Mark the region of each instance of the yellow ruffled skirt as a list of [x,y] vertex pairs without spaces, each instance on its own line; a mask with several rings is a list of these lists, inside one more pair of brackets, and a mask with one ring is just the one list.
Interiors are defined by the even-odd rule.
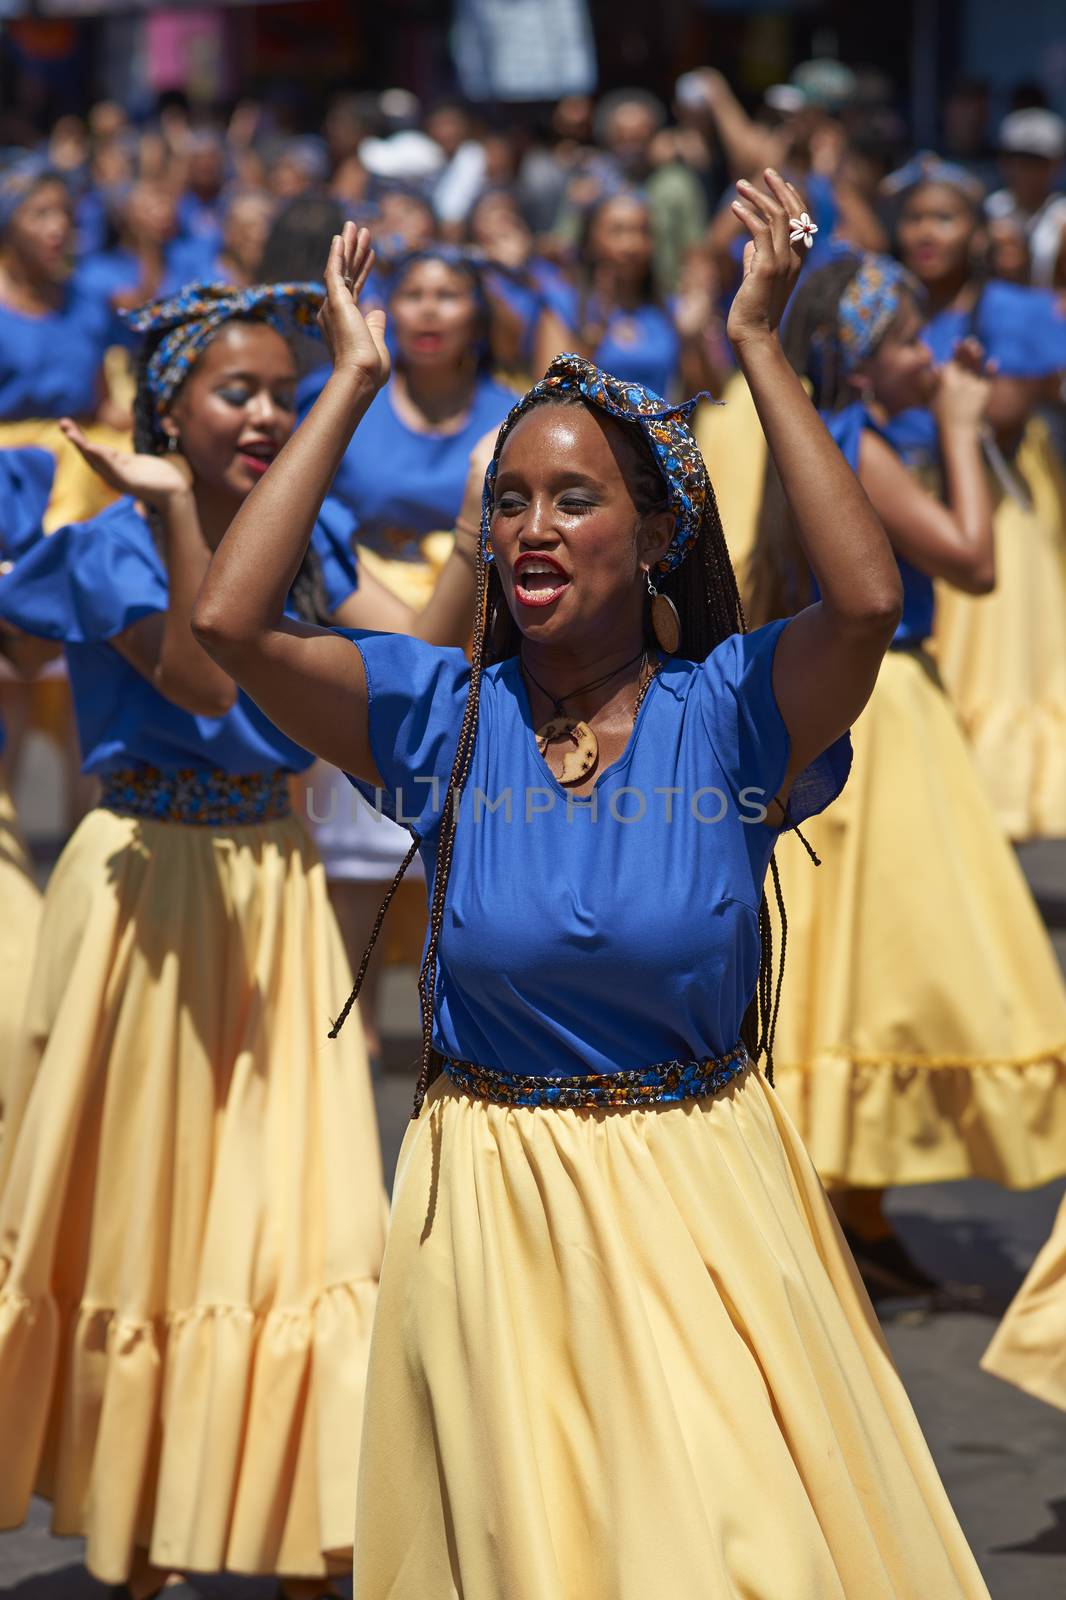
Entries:
[[981,1368],[1050,1404],[1066,1411],[1066,1199],[1062,1200],[1051,1235],[1036,1258],[1022,1286],[1008,1310],[982,1360]]
[[987,1596],[809,1159],[774,1095],[751,1069],[712,1099],[637,1110],[514,1109],[475,1100],[439,1079],[402,1147],[372,1349],[357,1514],[354,1594],[369,1600],[859,1600],[948,1600]]
[[742,594],[746,589],[748,568],[757,533],[758,519],[763,495],[767,447],[754,403],[743,375],[738,371],[726,382],[721,405],[701,405],[694,415],[694,432],[708,468],[720,512],[723,530]]
[[14,808],[0,768],[0,1119],[4,1119],[11,1088],[9,1081],[35,949],[41,902],[18,831]]
[[20,1524],[34,1490],[52,1498],[54,1532],[86,1536],[88,1568],[103,1582],[124,1582],[135,1545],[164,1569],[322,1575],[351,1548],[366,1365],[386,1225],[375,1114],[358,1015],[332,1044],[325,1034],[351,983],[320,865],[302,825],[293,820],[222,829],[139,821],[96,809],[84,819],[58,862],[45,896],[39,951],[27,1003],[22,1104],[13,1103],[0,1166],[0,1527]]
[[1029,423],[1015,463],[1032,494],[1031,511],[1009,498],[1002,498],[995,513],[997,584],[992,594],[976,598],[939,584],[935,631],[937,655],[944,682],[970,740],[1001,825],[1012,839],[1066,836],[1066,478],[1042,418]]
[[775,1055],[778,1089],[826,1183],[869,1187],[981,1177],[1012,1187],[1036,1186],[1066,1172],[1066,986],[1028,887],[995,817],[975,763],[929,658],[921,651],[891,651],[885,660],[870,702],[854,728],[854,768],[840,800],[801,829],[823,861],[816,869],[795,836],[784,835],[777,849],[788,920],[787,956]]

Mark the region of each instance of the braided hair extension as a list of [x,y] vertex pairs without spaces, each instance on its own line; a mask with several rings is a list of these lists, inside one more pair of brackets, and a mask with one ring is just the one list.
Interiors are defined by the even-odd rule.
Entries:
[[[518,654],[522,636],[507,604],[496,565],[486,562],[483,541],[479,541],[476,571],[476,596],[470,683],[440,823],[429,922],[429,936],[419,976],[422,1046],[412,1116],[417,1119],[429,1086],[441,1065],[431,1043],[438,951],[461,796],[470,769],[477,732],[481,678],[485,667]],[[660,587],[676,604],[682,627],[682,656],[698,663],[733,633],[747,631],[743,609],[712,487],[709,493],[698,540],[688,558],[660,580]],[[773,1084],[773,1043],[781,990],[787,926],[776,863],[771,861],[772,880],[783,933],[778,971],[775,983],[770,910],[764,893],[759,912],[761,959],[756,992],[741,1025],[741,1037],[754,1061],[764,1060],[767,1079]],[[663,479],[642,431],[596,413],[597,418],[613,424],[629,448],[628,478],[635,505],[642,516],[663,508]],[[334,1037],[358,994],[388,906],[420,842],[416,840],[391,884],[374,925],[353,990],[330,1036]],[[570,405],[585,404],[578,394],[548,396],[537,404]],[[649,620],[645,622],[650,646],[656,648]]]
[[[135,395],[133,405],[133,448],[136,453],[163,455],[168,451],[168,437],[161,426],[147,378],[149,362],[156,348],[168,330],[145,336],[135,365]],[[295,576],[290,592],[294,609],[301,620],[314,624],[328,624],[330,614],[326,599],[321,564],[316,551],[310,545]],[[148,517],[153,539],[161,557],[165,560],[165,545],[158,515],[149,508]]]

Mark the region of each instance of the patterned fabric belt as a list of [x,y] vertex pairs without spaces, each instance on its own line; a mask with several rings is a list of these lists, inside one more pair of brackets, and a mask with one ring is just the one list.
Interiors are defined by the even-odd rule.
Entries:
[[103,776],[101,806],[119,814],[186,825],[219,827],[270,822],[291,815],[288,774],[280,769],[265,773],[235,776],[219,769],[207,770],[185,769],[168,774],[149,766],[119,770]]
[[457,1088],[472,1096],[509,1106],[565,1108],[628,1107],[677,1102],[712,1095],[720,1090],[749,1065],[750,1059],[743,1044],[739,1044],[726,1056],[695,1061],[667,1061],[649,1067],[606,1074],[583,1074],[564,1076],[523,1075],[511,1074],[452,1058],[440,1057],[443,1072]]

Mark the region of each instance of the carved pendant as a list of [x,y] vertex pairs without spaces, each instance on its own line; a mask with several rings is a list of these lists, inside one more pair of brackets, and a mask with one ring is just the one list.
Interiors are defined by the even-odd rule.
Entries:
[[651,601],[651,624],[657,643],[666,654],[674,654],[680,645],[681,629],[679,615],[671,599],[660,592],[655,592]]
[[599,753],[596,735],[586,722],[559,715],[552,718],[537,730],[535,736],[539,752],[546,759],[549,745],[556,740],[569,737],[574,747],[565,752],[560,770],[555,776],[563,786],[582,782],[595,768]]

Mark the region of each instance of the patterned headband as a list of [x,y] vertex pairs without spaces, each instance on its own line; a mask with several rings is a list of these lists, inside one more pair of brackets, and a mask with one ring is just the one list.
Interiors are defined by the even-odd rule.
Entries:
[[669,507],[675,518],[675,530],[670,546],[655,568],[664,573],[676,568],[698,539],[704,512],[711,492],[706,465],[687,421],[700,399],[712,397],[702,393],[675,407],[639,384],[622,382],[575,353],[562,353],[553,359],[544,377],[516,403],[501,426],[493,458],[486,472],[482,511],[482,534],[487,560],[493,560],[490,531],[497,466],[503,446],[518,421],[537,404],[555,396],[575,395],[613,417],[640,427],[651,448],[668,493]]
[[903,296],[908,293],[921,300],[921,288],[902,265],[890,257],[870,254],[861,258],[861,265],[844,291],[837,308],[837,330],[841,362],[845,372],[849,373],[874,352],[898,314]]
[[312,334],[318,333],[317,314],[323,298],[323,286],[312,283],[259,284],[243,290],[219,283],[195,283],[168,298],[157,299],[126,315],[125,320],[134,332],[144,335],[160,332],[164,334],[148,362],[147,381],[157,417],[165,415],[173,396],[224,323],[236,319],[261,320],[285,335],[297,330]]

